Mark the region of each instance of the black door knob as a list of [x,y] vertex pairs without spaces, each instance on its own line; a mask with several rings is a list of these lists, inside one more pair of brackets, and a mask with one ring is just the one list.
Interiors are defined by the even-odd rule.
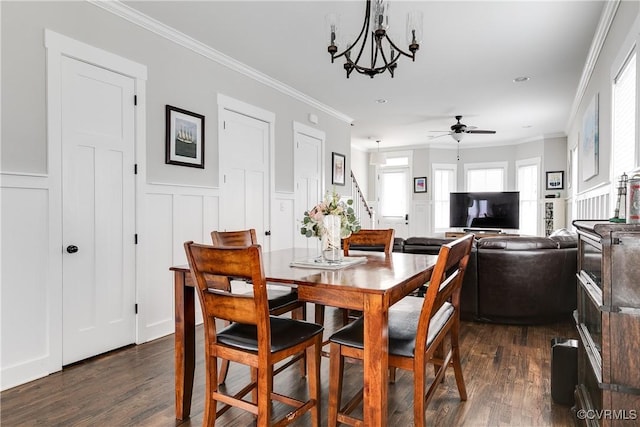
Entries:
[[67,245],[66,251],[71,254],[71,253],[75,253],[78,252],[78,247],[74,245],[69,245],[68,247]]

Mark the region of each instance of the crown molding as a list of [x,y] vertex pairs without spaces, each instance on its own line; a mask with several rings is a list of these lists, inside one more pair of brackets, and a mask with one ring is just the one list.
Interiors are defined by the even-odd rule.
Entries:
[[566,126],[566,132],[569,133],[571,125],[574,120],[581,102],[586,92],[588,84],[595,68],[599,55],[604,44],[609,31],[620,3],[620,0],[610,0],[605,2],[598,26],[591,45],[574,100],[570,112],[569,119]]
[[353,122],[352,118],[289,86],[215,49],[129,6],[124,4],[119,0],[86,0],[87,2],[96,6],[160,36],[224,66],[293,98],[309,105],[342,121],[349,123]]

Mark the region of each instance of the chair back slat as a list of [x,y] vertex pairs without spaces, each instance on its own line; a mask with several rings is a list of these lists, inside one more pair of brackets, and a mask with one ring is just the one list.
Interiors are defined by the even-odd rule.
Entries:
[[[248,324],[257,324],[263,321],[268,323],[268,307],[266,285],[266,281],[262,264],[261,249],[259,245],[254,245],[246,247],[218,247],[186,242],[185,247],[193,279],[196,284],[205,317],[215,318]],[[218,285],[232,279],[241,279],[253,284],[253,296],[242,294],[234,294],[227,290],[219,290],[219,286],[211,287],[212,283]]]
[[358,246],[379,247],[384,248],[384,254],[391,254],[393,248],[394,234],[394,229],[362,229],[356,233],[354,233],[343,241],[343,251],[345,256],[349,256],[349,249],[351,245]]
[[215,295],[208,295],[203,299],[207,312],[212,316],[219,319],[246,324],[257,324],[258,320],[255,308],[255,301],[253,297],[249,295],[236,295],[209,289],[205,292]]
[[257,240],[255,229],[247,229],[249,230],[229,231],[222,232],[218,231],[212,231],[211,234],[212,241],[213,246],[249,246],[258,243]]
[[453,316],[459,316],[460,293],[462,282],[468,261],[473,242],[473,235],[469,234],[441,247],[424,299],[420,316],[416,340],[416,352],[426,350],[430,320],[447,301],[451,303],[455,311]]

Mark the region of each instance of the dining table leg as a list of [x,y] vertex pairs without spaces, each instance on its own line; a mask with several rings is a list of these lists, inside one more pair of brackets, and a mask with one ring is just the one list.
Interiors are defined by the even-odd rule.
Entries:
[[376,294],[365,295],[364,308],[364,380],[364,425],[372,427],[381,427],[387,425],[388,362],[388,304],[384,303],[384,296]]
[[195,364],[195,324],[194,287],[185,285],[186,273],[182,271],[174,271],[175,299],[175,377],[176,419],[183,420],[190,416]]

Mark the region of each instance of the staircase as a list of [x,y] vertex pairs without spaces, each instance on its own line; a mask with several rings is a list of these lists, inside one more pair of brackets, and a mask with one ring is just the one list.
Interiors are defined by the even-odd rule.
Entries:
[[369,229],[375,228],[375,214],[372,208],[367,204],[365,196],[364,196],[356,179],[352,172],[350,173],[351,179],[351,192],[354,201],[353,208],[362,228]]

